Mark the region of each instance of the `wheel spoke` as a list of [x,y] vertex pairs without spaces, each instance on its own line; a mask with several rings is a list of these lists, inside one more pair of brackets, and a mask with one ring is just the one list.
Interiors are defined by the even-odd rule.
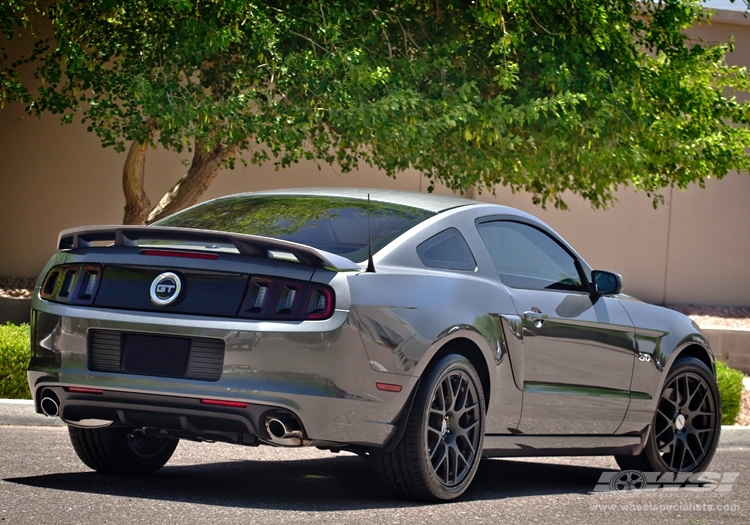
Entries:
[[668,422],[672,420],[672,417],[671,417],[666,414],[659,408],[657,409],[657,413],[663,417],[664,419],[668,421]]
[[434,449],[430,459],[432,464],[435,471],[438,471],[440,467],[447,458],[447,447],[444,442],[441,441]]
[[[669,468],[673,470],[674,470],[674,461],[677,457],[678,453],[680,446],[679,448],[680,443],[679,440],[675,439],[674,444],[672,448],[672,456],[669,461]],[[679,465],[677,467],[679,470]]]
[[657,439],[661,436],[666,432],[672,428],[668,425],[667,425],[657,434],[655,434],[655,439]]
[[682,470],[683,464],[684,466],[685,457],[687,450],[687,443],[683,442],[681,442],[682,446],[682,451],[681,458],[680,462],[678,466],[678,470]]
[[703,406],[707,399],[708,395],[709,392],[707,388],[704,391],[703,395],[700,402],[696,405],[695,406],[695,410],[696,412],[700,410]]
[[686,450],[690,455],[692,459],[693,465],[697,465],[698,461],[698,460],[695,456],[689,442],[688,443],[686,439]]
[[673,436],[673,438],[658,448],[659,452],[662,453],[666,454],[670,452],[671,451],[665,449],[669,448],[667,447],[672,447],[670,450],[672,451],[674,450],[674,446],[676,442],[676,437]]
[[457,455],[457,459],[461,461],[463,463],[464,467],[468,468],[469,466],[469,460],[465,457],[463,453],[458,446],[455,448]]
[[454,397],[450,378],[446,378],[442,385],[443,394],[444,398],[443,403],[444,401],[443,408],[447,413],[454,404]]
[[467,399],[468,393],[468,382],[461,377],[457,383],[457,390],[455,394],[455,399],[453,409],[455,412],[460,413],[464,411]]
[[456,482],[458,478],[458,452],[455,446],[451,446],[448,450],[449,464],[452,468],[451,469],[451,478],[452,482]]
[[466,436],[468,435],[470,431],[474,429],[478,425],[479,421],[477,420],[472,421],[469,425],[465,427],[460,427],[459,431],[459,435]]
[[674,406],[676,410],[679,408],[679,404],[675,400],[671,399],[671,396],[678,396],[675,383],[671,385],[665,390],[663,395],[662,400],[667,402]]
[[[469,454],[473,456],[476,452],[476,450],[474,446],[471,442],[472,441],[468,439],[464,436],[463,435],[461,439],[462,439],[466,448],[470,449],[468,450]],[[466,462],[468,467],[468,459]],[[462,454],[463,456],[463,451]]]
[[437,416],[441,419],[444,417],[445,413],[445,411],[440,409],[432,408],[430,408],[430,413]]
[[705,450],[703,446],[703,444],[700,438],[697,434],[694,434],[694,437],[697,444],[700,449],[700,457],[706,456],[705,455]]
[[686,388],[686,396],[685,405],[689,407],[692,400],[702,384],[698,381],[691,393],[690,388],[690,382],[688,377],[686,376],[685,380]]
[[[680,407],[685,406],[686,402],[688,387],[688,379],[686,375],[678,377],[678,402]],[[681,389],[679,386],[679,379],[682,379],[682,383],[683,385]]]
[[444,415],[447,409],[446,402],[446,398],[444,390],[444,385],[441,385],[436,392],[437,410],[441,411]]

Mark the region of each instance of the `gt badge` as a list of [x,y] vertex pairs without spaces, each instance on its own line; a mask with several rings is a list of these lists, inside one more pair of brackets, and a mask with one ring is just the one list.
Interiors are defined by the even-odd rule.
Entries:
[[150,289],[150,298],[153,303],[158,306],[166,306],[176,301],[180,294],[182,286],[180,278],[176,274],[169,272],[165,272],[156,277],[152,283]]

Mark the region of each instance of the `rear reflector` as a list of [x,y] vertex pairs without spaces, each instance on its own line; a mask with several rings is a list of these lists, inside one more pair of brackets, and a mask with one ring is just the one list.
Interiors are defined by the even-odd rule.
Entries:
[[99,389],[92,388],[78,387],[64,387],[65,391],[72,393],[98,394],[103,394],[103,390]]
[[401,385],[376,382],[376,386],[378,390],[392,392],[399,392],[403,389]]
[[233,401],[217,400],[213,399],[201,399],[201,403],[206,405],[223,406],[227,407],[244,408],[248,406],[248,403],[239,402]]
[[182,258],[199,259],[214,260],[218,259],[218,254],[202,253],[188,252],[164,250],[141,250],[140,254],[143,255],[156,256],[177,257]]

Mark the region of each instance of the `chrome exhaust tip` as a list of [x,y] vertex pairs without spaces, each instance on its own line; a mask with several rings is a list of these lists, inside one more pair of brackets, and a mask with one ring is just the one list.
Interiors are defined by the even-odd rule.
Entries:
[[301,438],[302,434],[296,421],[292,419],[282,419],[274,417],[269,417],[266,421],[266,429],[270,437],[277,440],[295,438]]
[[43,392],[41,401],[40,402],[40,407],[45,416],[52,417],[58,417],[60,412],[59,411],[59,401],[56,395],[48,390]]
[[300,424],[294,417],[276,414],[267,416],[265,420],[265,427],[269,438],[268,442],[282,446],[303,446],[309,443],[304,437]]

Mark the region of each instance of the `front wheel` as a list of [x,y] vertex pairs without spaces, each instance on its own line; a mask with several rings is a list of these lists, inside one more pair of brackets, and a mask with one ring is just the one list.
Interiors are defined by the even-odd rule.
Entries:
[[641,454],[634,456],[615,456],[620,467],[627,470],[634,469],[643,471],[670,472],[701,472],[708,466],[715,452],[719,439],[721,424],[721,406],[719,394],[715,379],[709,368],[699,359],[692,357],[678,358],[670,372],[660,396],[645,448]]
[[170,459],[178,443],[178,439],[159,437],[151,437],[135,434],[124,428],[80,428],[68,426],[69,435],[75,451],[83,463],[98,472],[118,474],[149,474],[157,471]]
[[481,456],[485,424],[485,401],[481,383],[473,366],[463,355],[449,354],[427,369],[420,384],[403,436],[395,449],[389,452],[377,452],[373,454],[376,468],[384,482],[398,495],[406,498],[433,501],[447,501],[458,497],[465,492],[475,475]]

